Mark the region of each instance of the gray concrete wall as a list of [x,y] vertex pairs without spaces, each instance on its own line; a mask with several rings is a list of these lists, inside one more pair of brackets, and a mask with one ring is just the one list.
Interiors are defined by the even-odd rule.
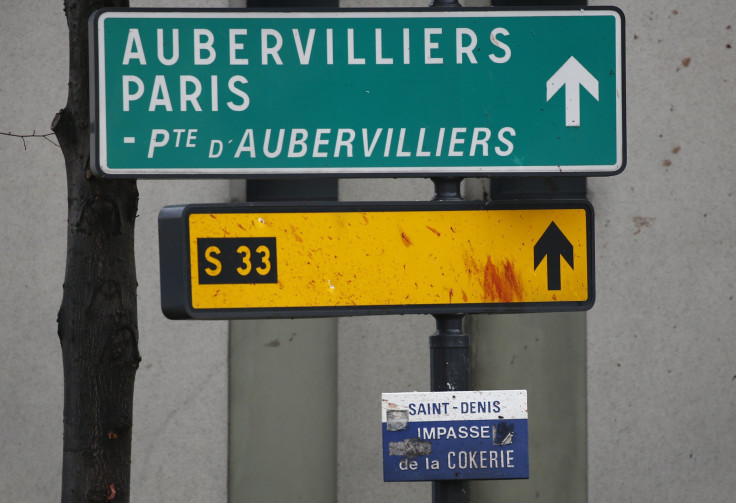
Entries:
[[[61,286],[63,278],[66,229],[66,199],[64,167],[58,147],[40,139],[27,139],[27,151],[20,139],[1,137],[0,142],[0,248],[3,258],[0,262],[0,337],[3,349],[0,354],[0,493],[9,500],[28,502],[57,498],[60,491],[60,464],[62,452],[62,407],[63,399],[61,357],[56,330],[56,315],[61,299]],[[28,2],[14,1],[5,6],[0,22],[0,73],[0,130],[29,133],[33,130],[48,132],[51,118],[66,100],[65,44],[56,46],[55,35],[64,36],[65,22],[58,5],[56,10],[46,2]],[[36,38],[27,27],[32,25],[47,37]],[[55,78],[59,81],[51,85],[47,83]],[[31,473],[46,475],[30,477]]]
[[530,478],[526,480],[491,480],[474,482],[471,487],[474,502],[513,502],[538,501],[583,503],[587,499],[587,483],[586,313],[554,313],[483,315],[470,317],[465,329],[471,334],[472,362],[472,389],[527,389],[529,425]]
[[229,501],[233,503],[276,501],[298,501],[327,503],[336,502],[337,408],[337,320],[333,318],[233,321],[230,325],[230,400]]
[[736,17],[733,1],[675,2],[660,0],[644,2],[628,0],[617,2],[627,15],[627,92],[629,165],[621,176],[590,181],[591,199],[596,211],[597,302],[588,316],[589,458],[590,501],[657,501],[680,502],[733,500],[732,468],[736,463],[736,337],[736,172],[734,168],[734,126],[736,122]]
[[[0,137],[0,277],[0,338],[3,348],[0,354],[0,500],[20,503],[58,500],[61,488],[63,386],[60,349],[56,331],[56,315],[61,301],[66,245],[66,186],[61,149],[42,139],[26,139],[26,148],[20,139]],[[227,464],[227,322],[171,322],[160,314],[157,213],[166,204],[225,201],[229,192],[226,181],[141,181],[139,217],[136,226],[136,249],[141,363],[136,380],[133,429],[132,501],[180,501],[183,495],[190,501],[226,501]],[[48,133],[52,117],[66,103],[68,48],[63,2],[3,0],[0,18],[0,131]],[[201,5],[205,2],[131,2],[136,6]]]

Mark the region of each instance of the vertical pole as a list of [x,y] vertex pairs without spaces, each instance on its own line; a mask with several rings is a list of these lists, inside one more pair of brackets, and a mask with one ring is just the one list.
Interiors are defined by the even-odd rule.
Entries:
[[[450,314],[446,315],[435,315],[437,331],[429,337],[430,356],[431,392],[450,391],[467,391],[470,387],[469,356],[469,336],[463,332],[463,314]],[[433,481],[432,498],[433,503],[469,503],[469,481]],[[461,200],[460,189],[462,178],[444,177],[442,178],[432,178],[435,188],[434,201]]]
[[434,184],[435,194],[432,199],[433,201],[463,200],[460,192],[462,179],[458,177],[436,177],[431,179]]
[[437,331],[431,335],[429,340],[430,354],[431,388],[433,392],[446,391],[469,391],[469,336],[463,332],[464,314],[451,314],[449,315],[435,315]]
[[[443,391],[464,391],[469,389],[469,337],[463,333],[462,326],[464,315],[460,314],[451,315],[435,315],[437,331],[429,337],[431,386],[432,392]],[[433,481],[432,496],[433,503],[469,503],[469,483],[465,481]],[[432,178],[436,190],[432,201],[461,200],[460,188],[461,178],[448,177],[444,178]],[[433,0],[428,8],[463,8],[458,0]]]
[[[460,314],[435,315],[437,331],[429,337],[430,355],[431,392],[446,391],[468,391],[470,386],[469,357],[469,336],[463,332],[462,326],[464,315]],[[469,481],[433,481],[432,498],[433,503],[469,503]]]

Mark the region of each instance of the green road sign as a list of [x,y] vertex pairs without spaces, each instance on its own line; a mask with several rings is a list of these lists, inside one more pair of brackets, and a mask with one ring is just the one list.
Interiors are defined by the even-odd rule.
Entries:
[[616,8],[589,8],[582,10],[345,10],[322,12],[271,12],[244,10],[101,10],[90,19],[93,108],[92,167],[100,175],[137,177],[156,176],[248,176],[259,177],[346,176],[609,175],[619,173],[625,166],[623,14]]

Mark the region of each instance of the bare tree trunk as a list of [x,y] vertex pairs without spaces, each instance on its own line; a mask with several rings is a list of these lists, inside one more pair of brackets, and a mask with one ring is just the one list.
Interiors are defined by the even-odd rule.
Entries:
[[139,364],[135,269],[133,239],[138,197],[135,180],[103,180],[92,177],[90,173],[88,19],[94,10],[107,6],[128,7],[128,1],[64,0],[69,32],[70,65],[68,102],[51,124],[64,154],[67,176],[68,210],[67,259],[62,303],[57,320],[64,367],[64,427],[62,489],[61,503],[94,502],[129,502],[133,391],[135,374]]

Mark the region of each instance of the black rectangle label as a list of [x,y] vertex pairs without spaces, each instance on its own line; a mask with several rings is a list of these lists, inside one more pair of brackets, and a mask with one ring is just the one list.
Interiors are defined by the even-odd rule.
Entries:
[[278,283],[276,237],[259,237],[257,238],[197,238],[197,252],[199,284],[251,284]]

